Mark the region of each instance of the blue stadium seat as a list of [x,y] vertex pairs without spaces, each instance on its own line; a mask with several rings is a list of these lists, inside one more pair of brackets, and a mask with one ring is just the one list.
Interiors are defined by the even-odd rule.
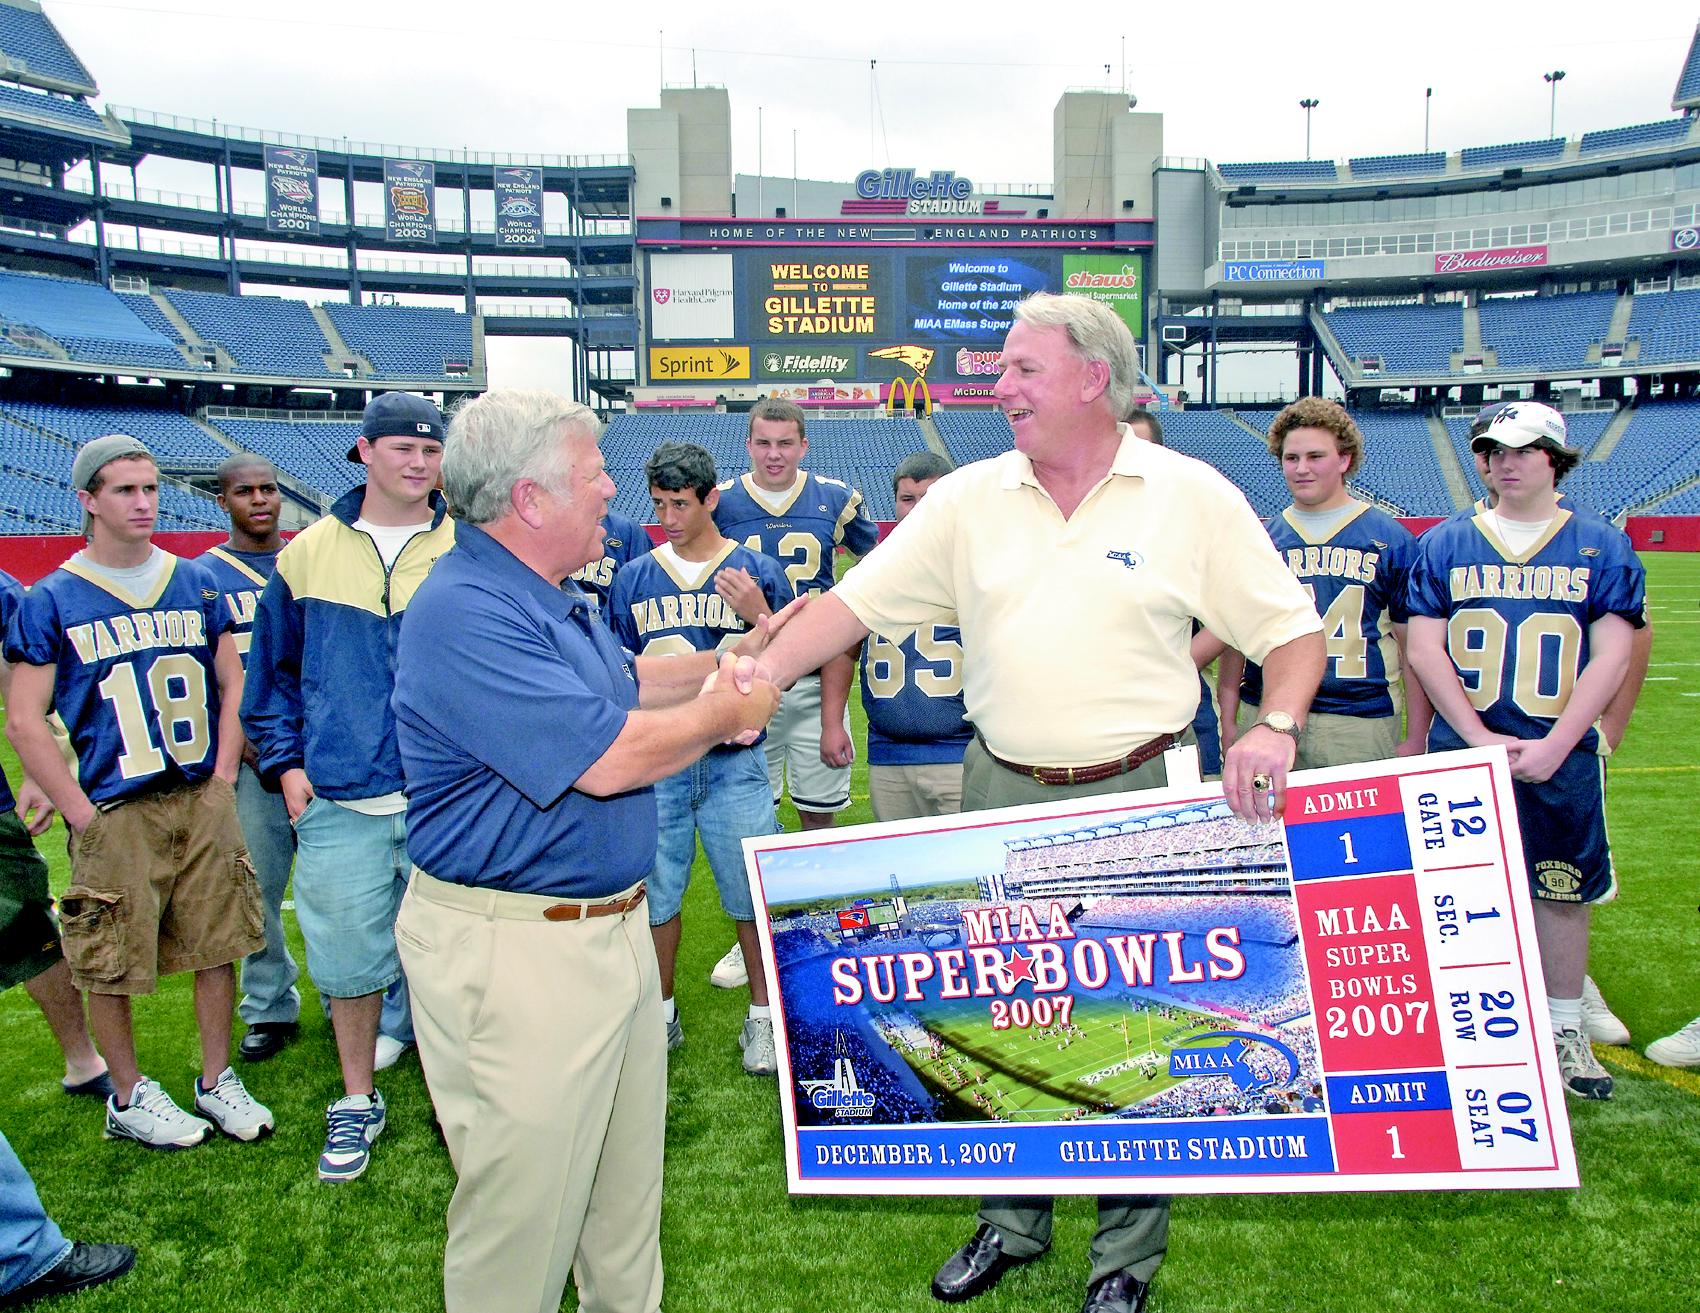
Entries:
[[1461,166],[1470,169],[1494,165],[1509,165],[1552,160],[1562,157],[1566,143],[1565,138],[1551,138],[1490,146],[1465,148],[1461,152]]
[[1462,312],[1459,304],[1422,305],[1414,304],[1336,308],[1323,316],[1348,357],[1354,361],[1373,356],[1382,360],[1381,375],[1447,373],[1451,369],[1450,354],[1462,349]]
[[471,316],[444,308],[404,306],[359,306],[327,302],[323,307],[350,349],[368,358],[378,375],[398,379],[441,379],[449,376],[447,366],[452,361],[469,368],[472,360],[473,332]]
[[298,422],[238,419],[219,419],[211,422],[241,449],[266,457],[282,472],[333,499],[364,481],[364,467],[345,458],[359,435],[359,423],[331,422]]
[[79,100],[44,92],[28,91],[12,84],[0,83],[0,119],[25,115],[55,120],[67,127],[86,131],[91,129],[110,136],[107,124],[91,107]]
[[1677,142],[1687,137],[1691,122],[1685,117],[1656,122],[1617,128],[1591,131],[1584,134],[1580,148],[1583,155],[1605,151],[1627,151]]
[[0,4],[0,54],[25,65],[24,78],[39,77],[54,79],[80,88],[89,95],[97,90],[93,77],[69,47],[51,21],[41,11]]
[[94,438],[114,432],[128,433],[142,441],[164,465],[216,465],[232,453],[189,417],[171,412],[135,407],[72,406],[37,402],[11,402],[0,404],[0,412],[59,435],[74,448]]
[[1482,345],[1496,351],[1499,367],[1550,370],[1572,367],[1587,368],[1588,347],[1605,339],[1618,298],[1613,291],[1551,296],[1494,297],[1481,300],[1478,307]]
[[1643,505],[1700,476],[1700,402],[1650,402],[1636,407],[1608,461],[1584,461],[1565,481],[1562,488],[1580,504],[1610,517]]
[[296,378],[324,378],[332,373],[323,356],[330,348],[308,306],[303,302],[271,296],[231,296],[171,289],[163,294],[203,340],[223,347],[234,361],[237,372]]
[[25,325],[62,345],[73,359],[99,364],[182,368],[185,360],[172,342],[135,315],[130,299],[120,298],[99,284],[39,275],[0,273],[0,313],[9,323]]
[[1361,178],[1435,173],[1444,172],[1447,157],[1443,151],[1409,154],[1353,157],[1348,161],[1354,178]]
[[1222,164],[1216,167],[1224,180],[1234,182],[1290,182],[1335,181],[1339,175],[1333,160],[1305,160]]
[[1700,288],[1658,293],[1640,293],[1634,297],[1628,333],[1629,340],[1639,340],[1639,353],[1635,363],[1700,363]]

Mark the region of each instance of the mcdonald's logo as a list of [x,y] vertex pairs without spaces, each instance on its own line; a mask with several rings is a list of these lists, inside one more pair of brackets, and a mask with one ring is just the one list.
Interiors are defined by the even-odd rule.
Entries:
[[887,413],[913,412],[923,416],[931,415],[932,403],[929,387],[924,377],[917,376],[912,379],[895,378],[890,385],[886,403]]

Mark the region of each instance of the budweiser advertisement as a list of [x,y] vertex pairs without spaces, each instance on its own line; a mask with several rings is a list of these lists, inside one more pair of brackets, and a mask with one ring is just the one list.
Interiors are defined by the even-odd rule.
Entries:
[[1433,270],[1437,273],[1462,273],[1526,268],[1546,265],[1548,261],[1548,248],[1545,244],[1491,249],[1435,253]]

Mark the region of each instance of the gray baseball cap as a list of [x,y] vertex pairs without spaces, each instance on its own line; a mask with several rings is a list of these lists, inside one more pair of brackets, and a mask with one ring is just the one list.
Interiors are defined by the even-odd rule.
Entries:
[[81,447],[74,458],[71,481],[74,489],[87,492],[96,475],[108,464],[115,460],[136,457],[154,459],[153,454],[141,441],[130,435],[114,433],[93,439]]

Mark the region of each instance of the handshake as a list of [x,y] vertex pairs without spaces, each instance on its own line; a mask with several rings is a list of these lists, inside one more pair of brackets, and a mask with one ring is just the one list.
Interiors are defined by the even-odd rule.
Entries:
[[776,613],[758,618],[748,634],[722,655],[719,666],[708,674],[698,696],[714,705],[715,722],[726,730],[724,742],[748,746],[757,740],[777,710],[782,692],[760,658],[770,640],[806,605],[807,597],[799,597]]

